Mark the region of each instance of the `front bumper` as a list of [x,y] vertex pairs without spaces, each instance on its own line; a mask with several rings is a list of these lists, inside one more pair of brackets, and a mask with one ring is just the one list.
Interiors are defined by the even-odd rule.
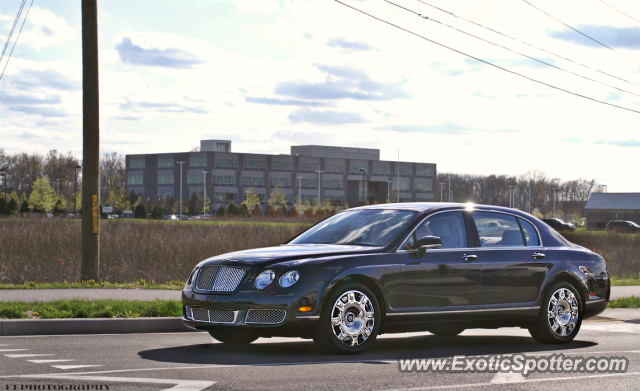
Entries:
[[[322,281],[301,281],[289,288],[270,287],[264,290],[246,289],[233,294],[206,294],[194,292],[191,288],[183,290],[182,296],[183,310],[183,321],[187,326],[197,329],[211,331],[238,331],[254,333],[262,337],[285,336],[310,337],[314,335],[319,319],[319,297],[323,285]],[[269,318],[271,323],[255,323],[257,313],[275,314]],[[299,311],[299,307],[312,307],[311,311],[303,312]],[[278,316],[284,311],[283,317]]]

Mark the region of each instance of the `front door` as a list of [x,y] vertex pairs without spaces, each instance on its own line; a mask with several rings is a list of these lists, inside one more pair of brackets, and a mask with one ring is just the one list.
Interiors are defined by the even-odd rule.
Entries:
[[[429,217],[419,225],[398,252],[401,271],[400,302],[401,306],[398,321],[405,322],[441,321],[467,318],[477,312],[481,265],[478,259],[477,250],[472,247],[473,240],[467,227],[463,212],[455,211],[436,214]],[[421,259],[413,251],[416,240],[427,235],[440,237],[443,245],[437,249],[428,249]]]

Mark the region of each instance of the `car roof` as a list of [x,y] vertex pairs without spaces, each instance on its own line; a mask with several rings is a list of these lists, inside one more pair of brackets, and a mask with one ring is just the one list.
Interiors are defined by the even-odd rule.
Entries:
[[420,212],[435,211],[457,209],[476,210],[480,211],[484,210],[489,211],[499,211],[526,216],[532,216],[525,212],[507,207],[469,203],[449,203],[433,202],[429,203],[417,202],[408,202],[406,203],[399,203],[379,204],[349,208],[348,211],[354,210],[371,209],[405,210]]

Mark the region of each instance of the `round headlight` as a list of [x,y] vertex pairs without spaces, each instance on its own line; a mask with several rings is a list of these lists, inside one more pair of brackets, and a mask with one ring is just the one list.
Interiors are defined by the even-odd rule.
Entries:
[[284,274],[283,274],[279,280],[279,283],[281,287],[286,288],[291,286],[296,283],[299,279],[299,273],[296,271],[290,271]]
[[275,278],[275,273],[271,270],[266,270],[262,272],[256,277],[255,283],[255,287],[258,289],[263,289],[265,288],[273,282]]

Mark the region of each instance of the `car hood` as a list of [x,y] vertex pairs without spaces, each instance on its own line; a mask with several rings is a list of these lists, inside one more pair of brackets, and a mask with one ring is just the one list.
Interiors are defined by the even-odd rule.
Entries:
[[293,260],[315,258],[336,255],[354,255],[362,253],[366,253],[379,252],[379,247],[344,245],[308,244],[301,244],[299,245],[287,245],[253,249],[223,254],[205,260],[198,265],[202,266],[216,264],[232,264],[252,266],[261,265],[265,266],[275,263]]

